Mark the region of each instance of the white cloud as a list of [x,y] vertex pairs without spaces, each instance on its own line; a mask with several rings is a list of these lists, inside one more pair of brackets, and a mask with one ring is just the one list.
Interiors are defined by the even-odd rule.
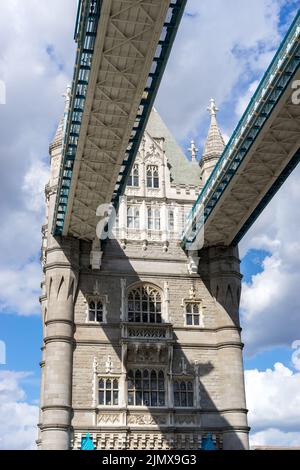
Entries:
[[28,379],[33,374],[24,372],[0,371],[0,449],[5,450],[25,450],[36,449],[35,441],[37,437],[38,407],[30,404],[26,402],[26,394],[22,386],[22,382]]
[[292,345],[292,349],[295,349],[294,353],[292,355],[292,361],[293,365],[296,370],[300,371],[300,340],[296,340],[298,341],[294,341]]
[[294,173],[285,184],[241,243],[241,253],[243,257],[250,249],[266,250],[270,253],[263,262],[263,271],[252,277],[252,283],[243,285],[241,306],[242,312],[243,338],[246,344],[246,352],[251,354],[280,345],[290,345],[295,338],[295,331],[299,330],[300,318],[300,299],[298,294],[299,288],[300,266],[300,243],[298,239],[300,228],[300,209],[299,205],[300,191],[299,184],[300,168],[297,168]]
[[275,428],[284,431],[298,431],[300,426],[300,397],[299,393],[300,385],[300,372],[294,372],[281,363],[276,363],[273,369],[268,369],[264,371],[252,370],[245,371],[247,401],[247,405],[249,410],[249,424],[256,430],[261,430],[267,428]]
[[250,439],[251,446],[267,445],[274,446],[300,446],[300,397],[299,393],[300,387],[300,365],[299,361],[300,349],[300,341],[298,340],[293,343],[292,347],[296,351],[292,354],[291,361],[291,368],[287,367],[279,362],[275,363],[272,369],[268,369],[263,371],[256,370],[245,370],[245,380],[249,424],[252,428]]
[[[1,165],[0,208],[2,220],[0,236],[0,310],[25,315],[39,312],[38,299],[41,277],[38,257],[41,243],[41,226],[44,221],[44,201],[43,190],[48,177],[47,157],[49,144],[62,113],[64,104],[61,96],[72,75],[75,56],[75,45],[73,37],[76,2],[72,0],[52,0],[50,9],[48,3],[35,0],[13,0],[0,3],[0,40],[1,44],[0,67],[0,79],[5,81],[7,96],[7,104],[0,107],[1,117],[1,134],[0,145]],[[14,18],[13,22],[8,20]]]
[[250,84],[250,85],[245,95],[240,97],[237,102],[235,108],[235,112],[239,118],[240,117],[241,117],[245,111],[251,99],[259,84],[259,80],[257,80]]
[[0,256],[1,261],[0,276],[0,310],[9,313],[17,313],[21,315],[30,315],[39,313],[39,304],[38,299],[40,294],[41,268],[38,256],[39,250],[41,243],[41,226],[44,215],[44,188],[49,176],[47,166],[38,160],[35,165],[31,165],[24,177],[23,184],[20,190],[23,197],[23,207],[16,209],[10,214],[9,214],[0,234],[0,246],[3,248]]
[[[164,118],[179,139],[185,139],[192,136],[196,139],[200,128],[200,124],[205,116],[208,102],[211,97],[215,98],[220,109],[234,106],[235,100],[239,98],[239,93],[243,93],[256,78],[257,74],[262,75],[271,59],[280,40],[279,29],[279,21],[280,9],[283,3],[281,0],[254,0],[250,2],[233,0],[202,0],[188,0],[186,11],[191,15],[184,15],[158,97],[158,107]],[[226,132],[231,132],[233,127],[236,123],[236,117],[232,111],[228,119]]]
[[269,428],[250,435],[250,446],[251,448],[259,446],[282,447],[295,447],[300,448],[300,432],[283,432],[277,429]]
[[0,283],[1,287],[0,292],[0,311],[7,313],[17,313],[23,316],[38,314],[40,310],[39,303],[41,276],[42,275],[41,268],[38,262],[30,262],[18,270],[10,269],[9,268],[0,270]]
[[25,174],[23,188],[24,193],[26,194],[25,203],[28,210],[39,213],[44,209],[44,202],[43,193],[45,186],[49,179],[49,168],[42,161],[37,161],[35,165],[32,165],[29,169],[29,171]]

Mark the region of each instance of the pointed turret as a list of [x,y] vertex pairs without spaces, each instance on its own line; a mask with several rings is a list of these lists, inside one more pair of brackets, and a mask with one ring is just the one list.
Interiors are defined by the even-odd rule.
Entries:
[[207,108],[209,112],[211,117],[211,121],[209,130],[202,158],[200,162],[200,165],[202,172],[201,174],[203,183],[205,183],[209,177],[221,155],[225,147],[225,143],[217,122],[216,115],[218,108],[216,107],[215,100],[211,99],[209,108]]

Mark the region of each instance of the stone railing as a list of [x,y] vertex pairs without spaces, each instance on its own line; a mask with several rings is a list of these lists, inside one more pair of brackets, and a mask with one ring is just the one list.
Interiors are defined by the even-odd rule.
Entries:
[[153,341],[162,340],[172,340],[172,329],[170,324],[155,324],[133,323],[124,323],[122,326],[122,338],[131,340],[144,340],[148,341],[155,340]]

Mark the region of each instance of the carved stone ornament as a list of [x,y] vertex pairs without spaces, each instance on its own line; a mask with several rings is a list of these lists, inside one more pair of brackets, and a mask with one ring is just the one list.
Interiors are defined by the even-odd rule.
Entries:
[[160,425],[167,424],[167,417],[162,415],[158,416],[154,416],[149,414],[141,414],[139,415],[129,415],[127,422],[130,425]]
[[104,414],[99,414],[97,418],[97,421],[98,425],[109,425],[120,424],[121,420],[121,415],[119,414],[112,414],[106,413]]
[[197,416],[195,415],[176,415],[175,420],[175,424],[180,425],[193,425],[197,424]]

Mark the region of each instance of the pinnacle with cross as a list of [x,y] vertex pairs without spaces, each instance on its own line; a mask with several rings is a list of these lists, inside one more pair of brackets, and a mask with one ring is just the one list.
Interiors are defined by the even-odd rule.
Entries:
[[211,117],[211,121],[209,130],[206,142],[204,149],[203,158],[219,158],[223,151],[225,146],[222,134],[218,126],[216,115],[218,111],[214,98],[210,99],[210,104],[207,109],[209,112]]
[[197,155],[198,151],[198,147],[197,149],[194,141],[193,139],[191,142],[191,146],[188,150],[191,152],[192,162],[196,162]]
[[213,98],[210,100],[210,104],[208,108],[207,109],[209,112],[211,116],[216,116],[216,114],[219,110],[216,106],[215,100]]

